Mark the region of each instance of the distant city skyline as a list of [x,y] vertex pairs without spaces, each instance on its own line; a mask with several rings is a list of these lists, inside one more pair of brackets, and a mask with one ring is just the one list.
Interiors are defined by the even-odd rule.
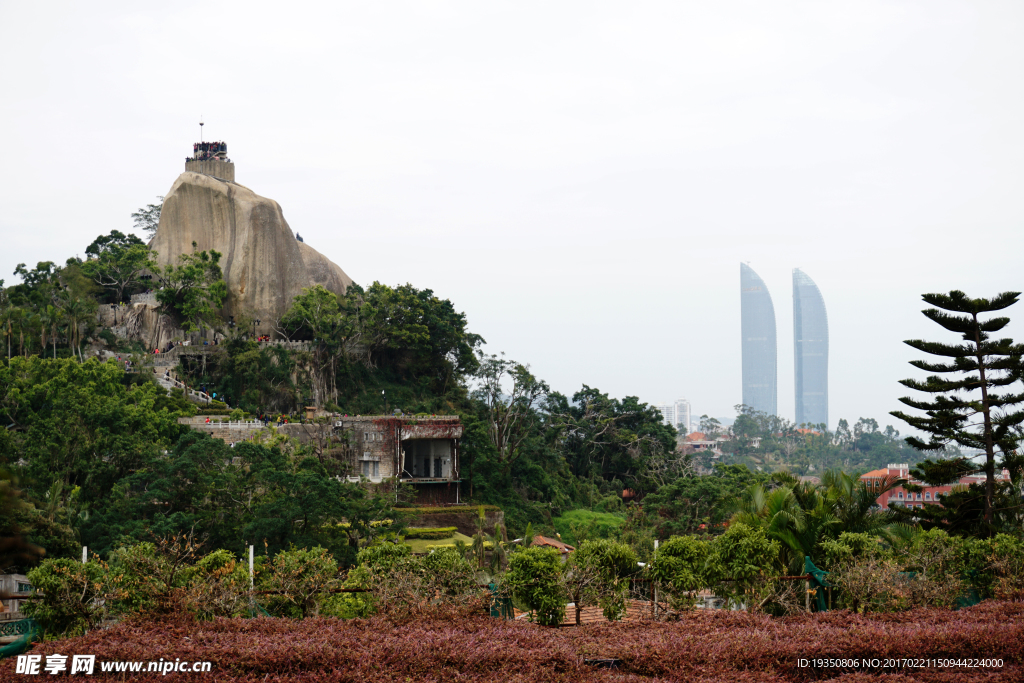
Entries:
[[[908,392],[898,380],[928,376],[907,362],[921,357],[904,339],[956,340],[922,315],[921,293],[959,289],[976,298],[1022,288],[1018,255],[1023,247],[1024,93],[1024,3],[908,0],[903,2],[553,3],[528,7],[499,3],[363,3],[301,4],[288,12],[271,3],[105,3],[3,3],[0,48],[5,98],[0,114],[9,164],[0,165],[0,278],[10,287],[18,263],[64,262],[113,229],[132,232],[131,213],[168,193],[204,115],[204,140],[230,140],[231,155],[245,170],[242,184],[279,203],[291,228],[361,285],[409,283],[452,302],[491,354],[504,353],[566,396],[587,385],[616,398],[639,396],[666,403],[687,395],[695,415],[729,416],[742,400],[741,341],[736,263],[749,262],[781,303],[775,310],[777,330],[792,330],[792,267],[812,276],[829,306],[829,422],[869,417],[909,432],[890,412]],[[198,18],[220,28],[238,69],[221,77],[196,77],[210,66],[208,34],[194,30]],[[794,421],[793,352],[779,339],[777,401],[779,415]],[[983,259],[964,259],[952,245],[964,235],[992,248]],[[1024,342],[1024,304],[1015,305],[1004,335]],[[672,343],[670,354],[638,351],[638,338]]]

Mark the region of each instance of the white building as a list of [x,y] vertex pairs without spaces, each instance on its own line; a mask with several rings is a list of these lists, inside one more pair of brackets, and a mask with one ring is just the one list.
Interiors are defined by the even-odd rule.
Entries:
[[685,399],[678,399],[672,404],[664,404],[655,406],[661,413],[665,423],[674,427],[679,431],[685,434],[689,434],[692,430],[691,413],[691,407],[689,401]]

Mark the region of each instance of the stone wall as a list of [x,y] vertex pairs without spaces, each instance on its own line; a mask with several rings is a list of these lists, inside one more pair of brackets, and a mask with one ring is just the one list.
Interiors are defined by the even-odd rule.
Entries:
[[213,176],[219,179],[231,182],[235,182],[235,167],[233,162],[226,162],[214,159],[205,161],[186,161],[186,171],[198,173]]
[[233,443],[247,440],[267,430],[262,423],[253,421],[230,421],[214,416],[210,416],[211,423],[206,424],[207,416],[196,416],[187,418],[179,418],[178,423],[187,425],[194,430],[209,434],[214,438],[219,439],[227,443]]

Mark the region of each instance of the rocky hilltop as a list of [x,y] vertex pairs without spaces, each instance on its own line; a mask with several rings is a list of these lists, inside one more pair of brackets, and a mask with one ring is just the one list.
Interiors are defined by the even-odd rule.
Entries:
[[287,311],[293,299],[305,288],[318,284],[341,295],[352,281],[339,267],[314,249],[296,239],[277,202],[260,196],[242,185],[208,175],[186,171],[179,176],[165,197],[158,228],[150,244],[157,253],[160,266],[178,262],[179,255],[192,252],[194,241],[198,250],[216,250],[222,254],[221,265],[229,291],[224,313],[231,315],[254,314],[266,322],[260,328],[269,331],[268,322],[277,320]]

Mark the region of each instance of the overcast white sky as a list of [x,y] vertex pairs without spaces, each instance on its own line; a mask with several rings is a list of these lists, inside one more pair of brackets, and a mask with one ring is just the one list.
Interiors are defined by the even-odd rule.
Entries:
[[[504,351],[568,395],[586,383],[618,397],[635,395],[648,402],[690,398],[696,415],[728,416],[740,398],[739,262],[747,260],[768,284],[777,310],[780,413],[794,417],[791,270],[798,266],[818,283],[828,308],[831,335],[830,422],[870,415],[886,425],[916,353],[900,342],[909,337],[948,338],[919,314],[921,292],[961,289],[976,297],[1021,288],[1024,144],[1024,4],[1018,2],[593,2],[16,2],[0,0],[0,276],[9,282],[16,263],[66,259],[111,229],[129,230],[131,212],[165,194],[183,167],[203,114],[206,139],[227,140],[239,182],[281,203],[290,226],[359,282],[410,283],[452,300],[493,352]],[[1011,309],[1010,336],[1024,339],[1024,302]]]

